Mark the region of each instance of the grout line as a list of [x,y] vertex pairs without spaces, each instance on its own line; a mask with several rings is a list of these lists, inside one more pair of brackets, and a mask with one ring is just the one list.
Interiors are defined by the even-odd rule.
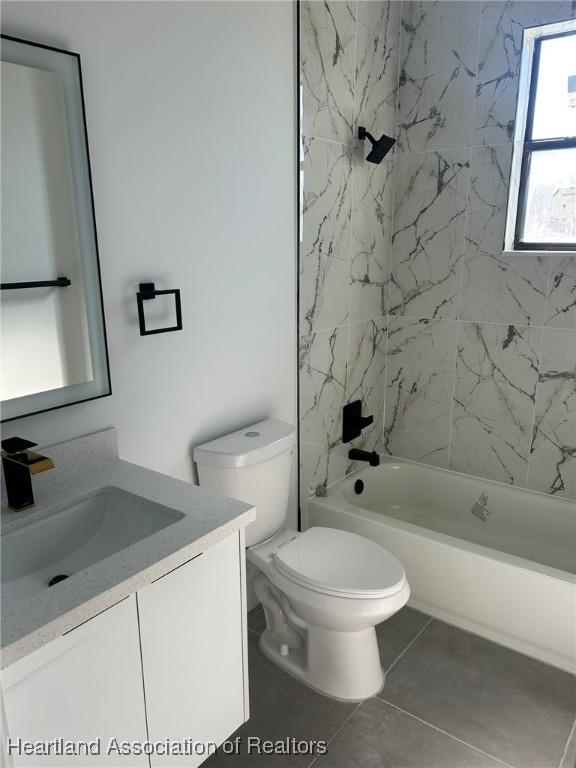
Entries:
[[[559,763],[558,768],[562,768],[565,759],[568,752],[568,748],[569,748],[572,737],[576,735],[576,720],[575,720],[569,735]],[[570,768],[567,765],[566,768]]]
[[427,628],[433,620],[433,617],[430,617],[426,623],[413,638],[405,647],[401,652],[386,670],[386,675],[390,674],[389,673],[398,662],[406,653]]
[[483,14],[485,3],[484,1],[479,3],[478,16],[477,20],[478,26],[478,32],[476,42],[476,56],[474,82],[474,96],[472,108],[472,127],[470,136],[471,142],[471,149],[476,136],[476,120],[478,103],[477,105],[478,98],[477,93],[479,77],[483,22],[484,22]]
[[[524,487],[528,488],[529,479],[533,456],[534,430],[536,426],[537,414],[537,401],[539,392],[541,388],[540,383],[540,376],[542,369],[542,365],[544,349],[544,339],[547,326],[543,325],[542,327],[535,326],[536,329],[541,331],[541,334],[538,353],[538,364],[536,386],[534,392],[534,400],[531,423],[528,435],[528,449],[524,482]],[[543,317],[542,321],[544,325],[548,316],[548,311],[550,299],[550,294],[552,282],[553,266],[552,260],[548,258],[548,266],[545,285],[545,297]]]
[[309,140],[322,141],[332,144],[335,144],[345,148],[352,146],[350,143],[347,143],[338,139],[333,139],[320,136],[312,134],[306,134],[302,133],[302,141],[305,142]]
[[385,446],[386,413],[387,393],[387,384],[388,374],[387,370],[388,362],[388,348],[389,340],[390,318],[388,314],[385,318],[385,335],[383,340],[384,368],[378,380],[378,384],[381,388],[382,394],[381,413],[380,411],[381,422],[379,438],[379,444],[380,448],[377,453],[383,454]]
[[[464,152],[468,150],[480,150],[490,148],[504,147],[512,145],[519,142],[509,141],[495,141],[487,144],[481,143],[477,144],[473,143],[460,146],[441,146],[431,149],[427,149],[403,151],[398,151],[397,156],[404,157],[440,153],[449,153]],[[555,253],[571,255],[573,251],[560,251]],[[528,251],[528,253],[536,254],[542,252],[534,251]],[[313,138],[320,138],[318,137],[310,137]],[[451,2],[454,0],[447,0]]]
[[[354,709],[350,714],[344,721],[331,738],[326,741],[328,747],[332,743],[342,731],[364,702],[364,701],[357,703]],[[307,768],[311,768],[324,756],[316,756],[312,761]]]
[[[353,57],[354,63],[353,76],[352,123],[351,127],[352,133],[350,144],[346,145],[350,150],[350,180],[347,256],[343,261],[347,261],[346,304],[346,364],[344,386],[344,401],[346,398],[349,356],[349,332],[348,328],[351,317],[351,299],[352,247],[356,202],[356,183],[357,177],[355,163],[355,156],[357,145],[356,135],[357,117],[358,64],[359,60],[358,32],[359,6],[358,0],[354,0],[354,52]],[[329,455],[326,460],[329,464]]]
[[[537,413],[537,402],[539,392],[541,388],[540,381],[540,376],[542,368],[542,361],[544,350],[544,346],[545,328],[535,328],[540,332],[540,336],[538,353],[536,385],[534,391],[534,401],[532,411],[532,416],[527,436],[528,444],[528,449],[526,459],[526,472],[524,478],[524,487],[528,488],[528,485],[533,455],[532,451],[534,439],[534,430],[536,425]],[[549,269],[549,279],[551,274]]]
[[[441,320],[461,324],[488,326],[505,327],[513,326],[520,329],[524,328],[530,330],[552,330],[556,332],[574,333],[574,329],[556,326],[548,326],[523,323],[517,323],[502,321],[491,321],[480,319],[464,319],[423,316],[419,315],[399,314],[388,314],[367,320],[363,320],[307,332],[300,334],[300,338],[321,333],[331,332],[338,328],[344,328],[359,323],[386,318],[391,319],[401,319],[409,321],[423,320],[436,321]],[[339,260],[346,261],[344,258]]]
[[[461,331],[462,327],[457,319],[456,321],[451,321],[456,323],[455,330],[455,338],[452,362],[453,367],[452,374],[452,384],[449,415],[448,441],[446,463],[446,468],[450,470],[452,457],[452,440],[453,436],[454,408],[455,397],[457,381],[458,357],[458,353]],[[462,274],[460,290],[458,313],[460,312],[460,305],[463,286],[464,262],[462,265]],[[463,253],[463,260],[465,258]]]
[[395,107],[395,135],[396,143],[398,140],[398,126],[399,104],[400,83],[402,63],[402,46],[403,36],[402,32],[404,13],[404,0],[400,0],[399,17],[399,22],[397,42],[398,46],[397,65],[396,92]]
[[356,141],[356,128],[358,116],[357,113],[357,98],[358,76],[359,53],[358,38],[358,24],[360,7],[358,0],[354,0],[354,5],[355,9],[354,13],[355,17],[354,22],[354,69],[353,96],[352,119],[352,144],[355,145]]
[[[386,317],[386,333],[384,355],[384,380],[382,383],[383,391],[382,418],[381,438],[382,442],[382,452],[383,454],[386,446],[386,423],[388,400],[389,400],[388,385],[389,376],[388,367],[388,357],[390,342],[390,335],[391,317],[388,313]],[[390,258],[390,266],[388,280],[388,297],[389,295],[389,285],[391,274],[391,256]],[[387,304],[387,309],[390,307]]]
[[393,708],[444,735],[481,754],[508,768],[515,768],[512,765],[496,757],[448,732],[400,707],[385,699],[379,699]]
[[[385,356],[385,371],[388,363],[388,347],[390,316],[391,279],[394,265],[393,252],[393,244],[396,219],[395,213],[398,171],[397,172],[399,154],[395,149],[393,157],[393,166],[391,174],[392,188],[391,202],[390,233],[387,244],[387,257],[388,263],[386,287],[385,291],[386,297],[384,304],[388,321]],[[398,126],[399,116],[399,105],[400,79],[402,64],[402,29],[404,9],[404,4],[401,0],[399,11],[399,22],[397,40],[398,51],[397,58],[397,71],[395,101],[394,107],[395,111],[395,127],[394,134],[397,145],[399,134]],[[386,397],[384,403],[382,438],[384,437]],[[385,396],[386,394],[386,383],[385,385]]]
[[[504,326],[508,326],[512,325],[516,328],[536,329],[540,329],[544,330],[550,326],[531,324],[524,322],[491,321],[482,319],[481,320],[475,319],[454,319],[454,322],[477,325]],[[555,328],[555,330],[564,330],[560,328]],[[568,331],[573,329],[564,329]]]
[[400,79],[402,64],[402,42],[403,38],[402,29],[404,13],[404,4],[401,0],[399,10],[397,42],[398,49],[396,65],[397,71],[394,108],[395,114],[394,135],[396,142],[396,147],[393,157],[393,164],[391,172],[392,191],[391,198],[390,227],[389,236],[387,240],[387,269],[384,307],[386,311],[386,334],[384,348],[384,372],[382,385],[383,391],[381,438],[382,452],[384,452],[386,441],[386,420],[389,395],[388,390],[388,357],[390,342],[390,330],[392,315],[390,315],[391,297],[391,282],[394,265],[393,250],[393,244],[396,218],[395,214],[399,155],[396,150],[399,136],[399,105]]
[[[318,330],[306,331],[300,334],[299,339],[324,333],[331,333],[338,329],[343,329],[351,326],[380,320],[387,319],[388,315],[380,315],[375,317],[366,319],[343,323],[339,325],[322,328]],[[346,259],[342,259],[339,257],[332,257],[344,262],[349,261]]]
[[458,296],[456,304],[456,313],[454,319],[459,320],[461,316],[462,306],[462,296],[464,284],[468,237],[470,229],[471,214],[470,205],[470,198],[472,186],[472,158],[473,150],[470,146],[468,149],[468,174],[465,197],[464,228],[462,242],[461,261],[459,269],[459,279]]
[[[388,317],[393,319],[418,320],[429,320],[429,322],[443,320],[456,323],[474,325],[481,325],[507,327],[512,325],[516,328],[525,328],[531,330],[551,330],[569,333],[574,333],[574,329],[557,326],[548,326],[532,324],[506,321],[492,321],[481,319],[461,319],[445,317],[434,317],[422,315],[400,314],[395,314],[383,315],[365,320],[361,320],[321,329],[302,333],[299,338],[320,333],[333,331],[337,328],[341,328],[371,320],[376,320]],[[347,261],[338,257],[332,257],[341,261]]]
[[[456,321],[454,347],[452,361],[452,387],[449,411],[448,440],[446,455],[446,468],[450,469],[452,458],[453,425],[455,406],[454,401],[456,390],[457,381],[458,347],[460,339],[461,326],[459,324],[461,316],[463,299],[463,291],[465,282],[467,258],[468,251],[467,247],[471,218],[470,201],[472,186],[472,146],[468,152],[468,170],[467,185],[465,197],[465,204],[464,227],[459,269],[458,292],[454,322]],[[474,118],[471,125],[474,132]],[[474,98],[474,110],[476,99]]]

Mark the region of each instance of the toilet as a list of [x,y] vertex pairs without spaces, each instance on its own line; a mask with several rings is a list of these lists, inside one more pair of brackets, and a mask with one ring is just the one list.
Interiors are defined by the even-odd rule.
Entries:
[[321,693],[344,701],[360,701],[378,693],[384,685],[384,675],[380,662],[375,627],[401,609],[409,599],[410,591],[403,567],[385,548],[357,534],[337,529],[316,527],[300,532],[284,528],[296,438],[294,427],[281,421],[266,420],[199,446],[193,451],[201,486],[255,505],[257,518],[246,530],[247,560],[251,567],[253,589],[264,610],[267,626],[260,638],[260,650],[275,664]]

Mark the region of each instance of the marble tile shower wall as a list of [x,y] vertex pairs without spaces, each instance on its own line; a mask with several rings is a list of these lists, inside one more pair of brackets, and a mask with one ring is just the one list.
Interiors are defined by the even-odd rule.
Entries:
[[402,2],[402,17],[395,195],[389,298],[388,356],[386,363],[384,446],[388,453],[555,494],[576,498],[576,257],[570,256],[511,255],[502,253],[513,138],[523,28],[575,17],[576,3],[560,1],[443,2]]
[[363,161],[365,148],[356,144],[357,125],[364,125],[372,133],[395,135],[401,4],[392,0],[308,0],[300,4],[302,108],[303,206],[302,240],[300,250],[300,400],[302,508],[316,486],[337,480],[350,468],[341,439],[341,415],[344,402],[361,398],[366,412],[374,415],[374,423],[356,446],[383,449],[384,378],[393,211],[394,157],[390,156],[377,166]]
[[[472,0],[429,0],[414,2],[302,3],[302,49],[304,164],[304,219],[301,255],[301,485],[304,499],[319,483],[334,481],[350,470],[340,438],[342,404],[359,395],[375,418],[374,428],[361,442],[395,455],[564,496],[576,498],[576,258],[572,256],[507,255],[502,252],[523,27],[576,17],[576,2],[564,0],[476,2]],[[352,137],[358,121],[377,132],[397,133],[397,152],[380,166],[368,166],[354,149]]]

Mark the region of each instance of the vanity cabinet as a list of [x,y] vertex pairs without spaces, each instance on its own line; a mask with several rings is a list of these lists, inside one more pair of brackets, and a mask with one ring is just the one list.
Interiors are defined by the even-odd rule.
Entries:
[[[99,741],[99,754],[78,756],[10,755],[4,758],[10,768],[24,766],[132,766],[156,768],[167,766],[199,766],[209,755],[206,745],[219,745],[248,718],[248,694],[245,605],[244,532],[237,532],[98,615],[1,671],[5,716],[2,728],[4,745],[7,737],[45,743],[58,739],[70,741]],[[136,745],[151,742],[190,742],[198,745],[191,755],[169,756],[160,753],[122,754],[108,748],[112,739]]]
[[152,768],[163,766],[198,766],[206,758],[201,745],[220,744],[246,720],[244,684],[244,618],[242,594],[244,552],[238,535],[227,539],[138,592],[138,603],[149,734],[150,741],[166,739],[179,742],[189,739],[198,744],[200,753],[189,757],[151,757]]
[[[107,755],[108,739],[114,736],[120,740],[141,741],[146,740],[146,728],[137,618],[136,597],[132,595],[61,637],[44,646],[2,671],[2,686],[8,734],[14,740],[19,737],[29,741],[48,743],[58,738],[72,741],[101,739],[100,754],[79,757],[67,756],[19,755],[13,752],[7,759],[8,766],[73,766],[78,765],[119,766],[118,754]],[[122,766],[148,766],[148,757],[131,755],[122,759]]]

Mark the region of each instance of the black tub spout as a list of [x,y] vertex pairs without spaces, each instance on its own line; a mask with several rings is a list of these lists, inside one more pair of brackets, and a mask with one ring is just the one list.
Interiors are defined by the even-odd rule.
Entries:
[[348,455],[351,460],[362,461],[366,461],[372,466],[379,466],[380,462],[380,458],[379,454],[375,451],[370,452],[359,449],[354,448],[349,451]]

